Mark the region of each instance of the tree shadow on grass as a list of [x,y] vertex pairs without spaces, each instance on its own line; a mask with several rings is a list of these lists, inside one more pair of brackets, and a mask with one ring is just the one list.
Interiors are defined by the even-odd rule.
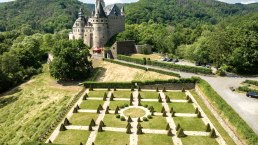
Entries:
[[97,81],[102,77],[103,77],[105,73],[108,70],[102,67],[97,67],[95,68],[94,68],[91,74],[92,74],[91,77],[88,78],[85,80],[86,79],[80,80],[67,81],[61,80],[57,81],[57,83],[63,86],[76,86],[81,85],[79,84],[85,81]]
[[9,97],[6,98],[2,97],[0,99],[0,109],[6,106],[7,105],[8,105],[18,100],[18,97],[16,96],[13,96]]

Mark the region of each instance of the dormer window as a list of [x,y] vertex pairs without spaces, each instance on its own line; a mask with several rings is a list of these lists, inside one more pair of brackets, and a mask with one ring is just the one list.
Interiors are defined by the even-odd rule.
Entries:
[[76,26],[79,26],[79,23],[76,23]]

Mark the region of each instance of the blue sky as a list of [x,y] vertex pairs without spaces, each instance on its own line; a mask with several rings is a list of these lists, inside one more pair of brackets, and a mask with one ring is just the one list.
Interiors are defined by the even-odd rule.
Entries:
[[[244,4],[253,3],[257,2],[258,4],[258,0],[219,0],[221,1],[229,3],[242,3]],[[139,1],[137,0],[105,0],[106,4],[121,3],[127,3]],[[94,0],[79,0],[85,3],[93,3],[96,1]],[[13,0],[0,0],[0,2],[6,2],[11,1]]]

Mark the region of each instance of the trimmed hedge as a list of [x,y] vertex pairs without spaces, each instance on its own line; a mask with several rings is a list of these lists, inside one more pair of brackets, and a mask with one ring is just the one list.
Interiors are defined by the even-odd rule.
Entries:
[[208,68],[198,67],[193,66],[179,65],[172,63],[159,62],[157,61],[146,60],[146,58],[140,59],[136,58],[132,58],[128,56],[120,55],[118,55],[117,59],[120,60],[126,61],[128,62],[132,62],[137,64],[146,65],[156,66],[167,69],[177,70],[186,72],[206,74],[212,74],[212,70]]
[[176,70],[185,72],[189,72],[199,74],[197,73],[204,74],[212,74],[212,70],[208,68],[200,67],[190,66],[182,65],[178,65],[173,63],[169,63],[154,61],[148,60],[147,63],[147,65],[155,66],[163,68],[172,70]]
[[253,85],[258,86],[258,81],[251,80],[247,80],[243,82],[249,84]]
[[83,85],[87,88],[93,87],[94,88],[122,88],[129,89],[133,87],[135,87],[136,82],[138,86],[148,85],[161,84],[169,84],[167,83],[173,84],[190,83],[195,83],[196,81],[196,79],[195,78],[191,78],[189,79],[180,79],[162,80],[144,81],[140,81],[122,82],[94,82],[88,81],[83,83]]
[[216,107],[220,114],[223,114],[223,118],[224,117],[234,126],[235,126],[238,133],[241,137],[242,139],[246,139],[247,143],[251,145],[257,145],[258,141],[258,136],[238,114],[234,111],[232,107],[227,104],[224,100],[206,81],[201,79],[202,78],[195,78],[198,79],[197,84],[201,90],[205,95],[208,99],[211,104]]
[[167,75],[172,76],[178,77],[180,78],[181,76],[179,74],[171,72],[169,72],[157,69],[149,68],[145,68],[147,67],[137,65],[131,64],[126,63],[117,61],[110,59],[106,59],[104,58],[103,60],[108,62],[115,63],[121,65],[130,67],[140,69],[147,71],[151,71],[156,72],[158,73]]
[[258,90],[251,89],[247,86],[241,86],[237,89],[240,91],[245,92],[254,92],[258,93]]
[[137,64],[146,65],[146,58],[142,59],[134,58],[127,56],[123,55],[119,55],[118,54],[117,59],[129,62],[132,62]]

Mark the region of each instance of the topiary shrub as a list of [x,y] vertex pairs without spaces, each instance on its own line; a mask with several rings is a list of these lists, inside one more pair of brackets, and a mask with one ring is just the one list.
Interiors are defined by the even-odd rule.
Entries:
[[137,122],[141,122],[140,116],[137,120]]
[[167,134],[169,136],[173,136],[172,130],[173,129],[169,128]]
[[206,126],[206,132],[210,132],[211,130],[211,128],[209,122]]
[[131,122],[133,122],[132,118],[129,116],[127,121],[130,123]]
[[129,107],[129,105],[128,104],[124,104],[125,107]]
[[93,87],[91,85],[89,88],[89,91],[94,91]]
[[177,124],[176,129],[177,132],[181,127],[180,124]]
[[156,91],[157,92],[159,92],[159,88],[157,86]]
[[117,106],[115,110],[115,114],[118,114],[119,112],[119,107]]
[[164,92],[166,92],[166,88],[164,86],[163,91]]
[[119,108],[122,109],[126,107],[124,105],[120,105]]
[[111,91],[110,87],[109,86],[107,90],[110,91]]
[[182,138],[180,137],[185,137],[186,135],[185,136],[184,131],[181,127],[177,132],[177,137]]
[[134,91],[134,87],[131,87],[131,91]]
[[126,121],[125,117],[123,116],[121,116],[120,119],[122,121]]
[[139,91],[141,91],[141,87],[139,85],[138,90]]
[[214,129],[212,129],[209,135],[211,139],[212,138],[216,138],[217,137],[216,133]]
[[117,91],[116,87],[115,86],[114,91]]
[[143,107],[148,108],[148,105],[146,104],[144,105],[143,106]]
[[150,115],[147,116],[148,119],[152,119],[152,116]]
[[198,118],[202,118],[201,112],[199,111],[197,115]]
[[120,116],[119,113],[118,115],[117,113],[116,118],[118,118],[119,120]]
[[59,131],[65,131],[66,129],[65,125],[63,124],[61,124]]
[[185,88],[182,88],[182,92],[185,92]]
[[143,117],[143,121],[148,121],[147,117]]
[[195,114],[198,114],[199,111],[198,106],[195,110]]

